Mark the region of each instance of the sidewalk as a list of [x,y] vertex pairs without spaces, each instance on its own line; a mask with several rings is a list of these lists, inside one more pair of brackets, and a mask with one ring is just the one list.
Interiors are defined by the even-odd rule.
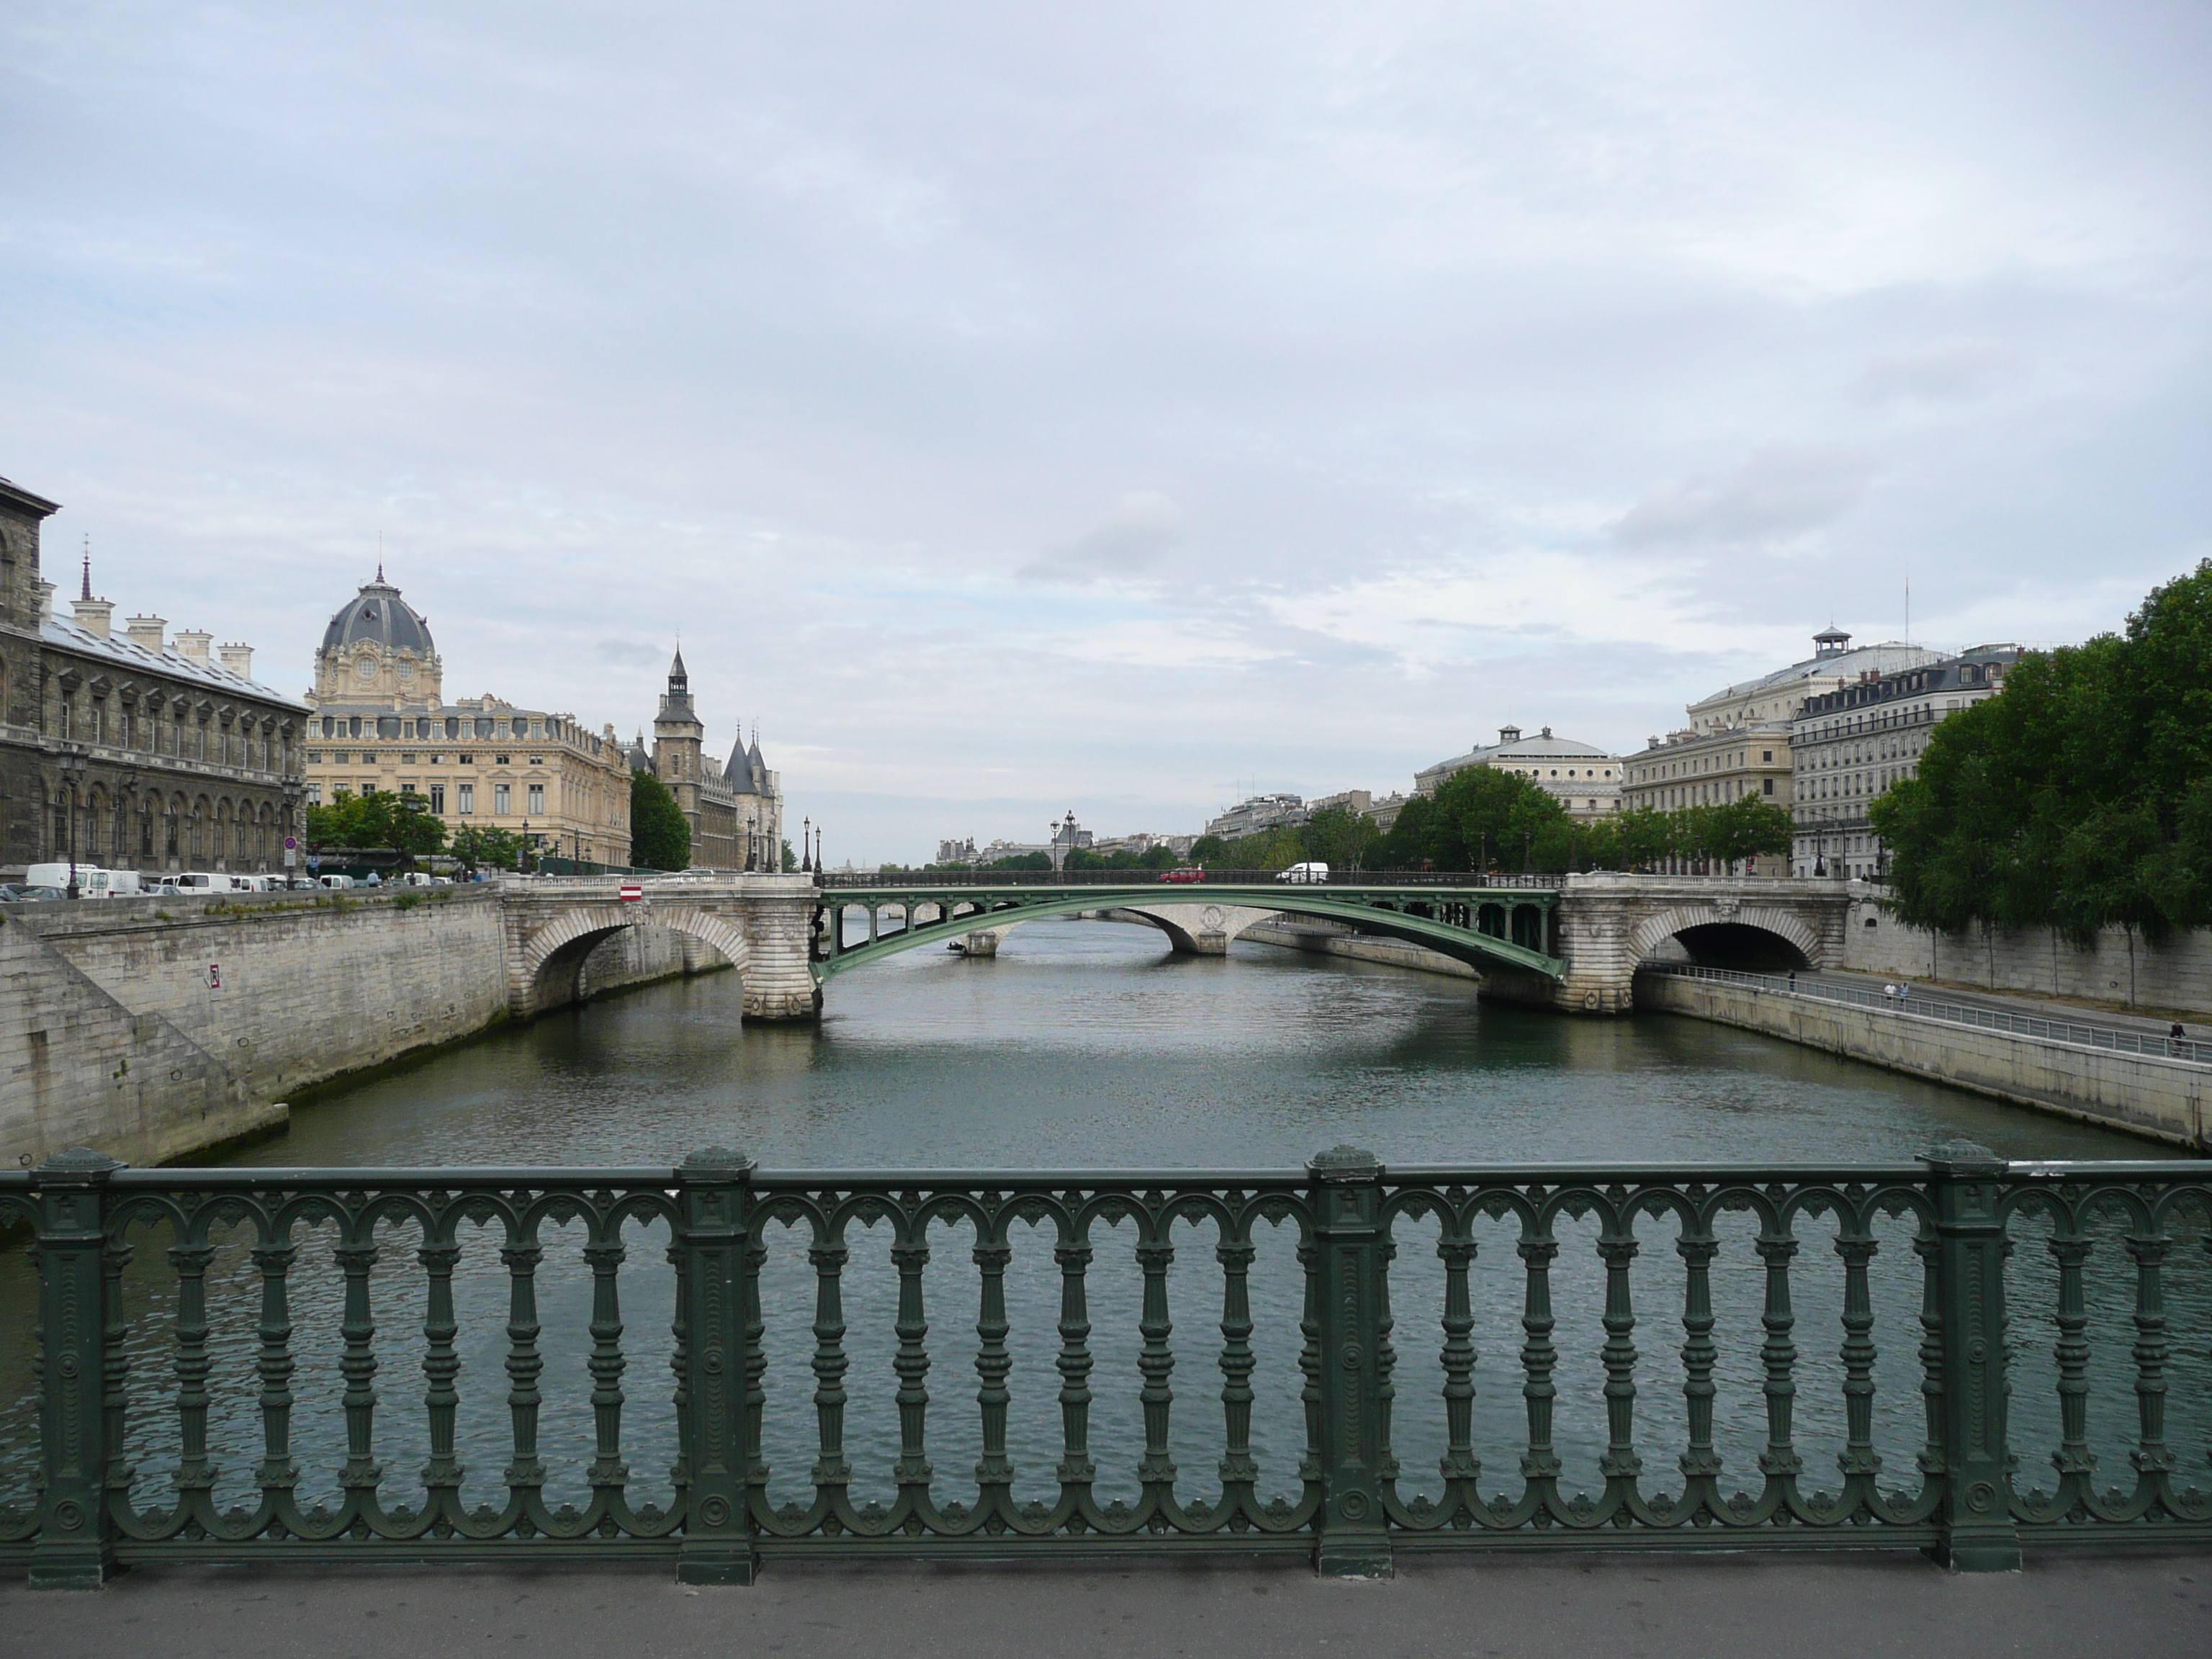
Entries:
[[2168,1014],[2131,1013],[2083,1000],[2066,1001],[2023,992],[1992,991],[1924,979],[1899,979],[1856,972],[1800,971],[1801,981],[1829,982],[1879,993],[1885,983],[1905,983],[1912,987],[1914,994],[1942,1000],[1991,1008],[2027,1016],[2121,1030],[2154,1036],[2166,1036],[2175,1018],[2182,1019],[2189,1039],[2201,1042],[2212,1036],[2212,1021],[2185,1012]]
[[1603,1651],[1625,1659],[1845,1652],[1869,1659],[1966,1652],[2071,1658],[2104,1652],[2139,1659],[2203,1659],[2212,1651],[2212,1553],[2035,1558],[2020,1575],[1952,1575],[1902,1553],[1808,1557],[1491,1557],[1409,1562],[1388,1583],[1319,1580],[1302,1566],[1153,1562],[1092,1569],[945,1566],[774,1567],[751,1589],[684,1589],[665,1568],[511,1571],[467,1568],[349,1570],[173,1568],[138,1570],[97,1594],[31,1593],[16,1579],[0,1590],[0,1653],[50,1659],[108,1659],[120,1652],[159,1652],[167,1659],[368,1659],[466,1652],[665,1659],[737,1651],[837,1659],[975,1659],[1048,1654],[1057,1659],[1203,1655],[1208,1659],[1274,1659],[1284,1654],[1358,1654],[1362,1659],[1490,1659]]

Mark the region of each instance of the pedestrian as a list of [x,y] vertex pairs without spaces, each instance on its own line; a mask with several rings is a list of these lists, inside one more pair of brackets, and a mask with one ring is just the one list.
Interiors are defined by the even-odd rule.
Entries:
[[1886,1002],[1893,1002],[1897,994],[1897,988],[1894,983],[1886,982],[1882,991]]
[[2169,1035],[2170,1041],[2176,1042],[2186,1041],[2186,1034],[2183,1023],[2175,1020],[2172,1024]]
[[1797,976],[1796,970],[1792,969],[1789,971],[1788,979],[1789,988],[1793,994],[1796,988]]

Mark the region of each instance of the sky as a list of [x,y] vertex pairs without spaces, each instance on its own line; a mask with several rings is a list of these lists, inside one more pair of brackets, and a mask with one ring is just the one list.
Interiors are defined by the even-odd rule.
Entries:
[[1449,3],[762,4],[382,0],[377,6],[9,0],[0,37],[0,475],[64,505],[46,527],[46,573],[71,592],[87,537],[101,595],[257,647],[256,678],[300,694],[326,619],[382,562],[436,634],[448,697],[489,693],[629,732],[647,725],[678,635],[714,748],[745,723],[834,862],[927,858],[942,836],[1034,841],[1066,809],[1099,833],[1188,831],[1246,792],[1389,791],[1514,722],[1626,750],[1680,725],[1687,701],[1802,657],[1831,621],[1865,641],[1905,635],[1931,646],[2069,642],[2118,626],[2146,591],[2211,556],[2212,11],[2202,5]]

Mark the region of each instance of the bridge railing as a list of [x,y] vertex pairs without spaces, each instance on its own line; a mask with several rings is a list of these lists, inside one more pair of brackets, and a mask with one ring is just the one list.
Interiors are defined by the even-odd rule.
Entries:
[[1280,871],[1215,869],[1206,868],[1203,883],[1179,884],[1165,879],[1169,872],[1150,869],[1049,871],[939,870],[881,872],[823,872],[816,876],[817,884],[825,890],[911,887],[927,889],[1012,886],[1106,886],[1123,888],[1158,884],[1171,890],[1177,885],[1313,885],[1556,890],[1565,886],[1567,878],[1558,874],[1506,874],[1423,871],[1360,871],[1333,869],[1327,878],[1306,884],[1284,880]]
[[717,1150],[675,1168],[134,1170],[82,1152],[1,1177],[0,1553],[43,1586],[88,1586],[125,1562],[668,1559],[691,1582],[746,1582],[763,1559],[1297,1552],[1331,1572],[1377,1572],[1399,1552],[1462,1548],[1925,1547],[1963,1568],[2012,1567],[2024,1543],[2212,1542],[2205,1457],[2212,1434],[2212,1163],[2009,1164],[1963,1143],[1902,1164],[1830,1166],[1395,1167],[1342,1146],[1295,1170],[765,1171]]
[[1868,988],[1779,975],[1717,969],[1696,964],[1663,962],[1642,963],[1639,970],[1754,987],[1766,992],[1844,1003],[2118,1052],[2212,1065],[2212,1044],[2094,1023],[2051,1019],[1929,996],[1906,987],[1896,996]]

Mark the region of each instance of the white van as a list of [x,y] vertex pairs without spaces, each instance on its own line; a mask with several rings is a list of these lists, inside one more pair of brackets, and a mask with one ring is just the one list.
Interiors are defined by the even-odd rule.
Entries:
[[[81,861],[73,866],[79,897],[106,897],[137,895],[141,890],[141,878],[137,871],[113,871]],[[33,887],[49,887],[66,891],[70,883],[72,866],[67,862],[49,862],[29,866],[23,884]]]
[[181,873],[173,878],[176,888],[181,896],[205,896],[245,890],[245,878],[222,872],[191,872]]
[[1295,864],[1278,872],[1276,881],[1298,884],[1325,884],[1329,880],[1330,867],[1327,863],[1316,861]]
[[320,885],[326,889],[336,890],[351,889],[356,884],[350,876],[340,873],[321,875],[319,878]]

